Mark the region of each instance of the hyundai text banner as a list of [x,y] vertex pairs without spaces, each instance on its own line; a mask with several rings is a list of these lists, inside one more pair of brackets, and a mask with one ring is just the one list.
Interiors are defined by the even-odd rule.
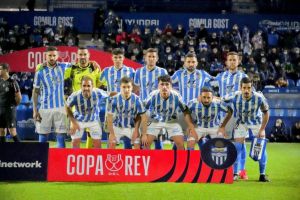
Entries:
[[99,182],[188,182],[221,183],[233,183],[233,171],[231,166],[227,169],[218,170],[210,168],[202,161],[200,151],[195,151],[151,150],[134,150],[82,149],[49,149],[48,181],[75,181],[82,182],[86,181]]
[[47,175],[47,167],[49,143],[12,143],[8,142],[0,145],[0,180],[29,180],[46,181]]

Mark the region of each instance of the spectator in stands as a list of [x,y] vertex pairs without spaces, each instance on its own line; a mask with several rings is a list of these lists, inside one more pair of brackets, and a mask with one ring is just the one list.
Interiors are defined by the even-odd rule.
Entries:
[[264,41],[262,36],[262,32],[260,29],[259,32],[258,30],[254,36],[253,36],[251,40],[254,48],[254,50],[256,54],[260,52],[264,47]]
[[286,127],[283,121],[280,118],[276,120],[271,130],[269,140],[272,142],[287,142],[288,140],[288,136],[286,131]]
[[277,32],[275,31],[275,27],[272,27],[271,31],[268,33],[267,37],[268,47],[270,48],[274,48],[275,46],[275,49],[278,45],[279,40],[279,36]]
[[143,49],[147,49],[150,48],[152,35],[151,32],[150,28],[146,26],[144,30],[143,34],[141,34],[142,44],[141,44]]
[[197,36],[197,34],[194,28],[195,27],[191,25],[189,28],[189,29],[186,33],[185,40],[196,40]]
[[202,24],[201,23],[200,28],[197,34],[197,39],[199,40],[203,38],[206,40],[208,39],[208,33],[207,29],[206,29],[204,24]]
[[92,41],[95,39],[95,34],[98,34],[98,40],[101,41],[102,39],[102,34],[104,26],[105,16],[105,12],[102,6],[100,6],[96,11],[94,14],[93,26]]
[[292,136],[292,140],[295,142],[300,142],[300,121],[299,121],[295,123],[292,128],[291,132]]
[[174,36],[178,39],[184,39],[185,35],[186,35],[186,31],[180,23],[179,25],[178,23],[177,28],[174,32]]
[[287,81],[284,77],[281,77],[277,79],[275,83],[275,86],[279,88],[284,88],[288,86],[288,82]]
[[231,39],[233,44],[236,49],[236,51],[240,51],[238,50],[242,49],[242,39],[240,34],[238,25],[236,24],[234,24],[231,32]]
[[120,45],[124,45],[126,46],[128,38],[127,37],[127,33],[123,30],[121,29],[122,28],[118,29],[118,32],[116,36],[116,44],[118,45],[122,44]]

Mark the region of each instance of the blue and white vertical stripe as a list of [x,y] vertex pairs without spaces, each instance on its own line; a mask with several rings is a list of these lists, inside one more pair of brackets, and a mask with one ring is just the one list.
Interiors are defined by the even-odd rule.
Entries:
[[42,68],[35,73],[34,84],[32,85],[36,88],[39,88],[41,92],[41,107],[42,109],[46,109],[59,108],[64,107],[64,76],[65,68],[68,67],[69,63],[56,63],[58,64],[54,67],[48,67],[46,66]]
[[153,70],[149,71],[145,65],[144,67],[137,69],[134,80],[134,84],[140,87],[140,97],[143,101],[144,100],[148,97],[151,92],[158,89],[158,77],[163,75],[167,75],[168,74],[166,70],[166,69],[161,68],[156,66]]
[[101,121],[99,120],[100,106],[100,102],[104,99],[108,97],[106,92],[100,89],[95,88],[93,90],[90,98],[85,98],[82,93],[82,90],[80,90],[71,94],[68,99],[66,103],[67,107],[75,107],[74,118],[81,122],[86,122]]
[[191,73],[187,71],[189,70],[184,69],[180,69],[173,74],[172,79],[172,83],[174,84],[178,83],[179,88],[179,92],[182,97],[184,102],[187,103],[191,100],[198,97],[200,95],[202,87],[209,85],[209,80],[210,82],[211,76],[206,71],[202,70],[196,70]]
[[127,99],[124,99],[120,93],[115,96],[109,99],[108,104],[108,106],[107,113],[112,114],[113,114],[114,118],[114,125],[118,127],[127,128],[133,128],[134,126],[134,122],[137,116],[138,115],[146,112],[146,111],[140,99],[137,95],[133,94]]
[[122,68],[118,69],[113,66],[103,69],[105,70],[101,73],[100,80],[101,81],[106,81],[107,83],[107,91],[110,92],[120,92],[120,82],[121,78],[126,76],[127,77],[131,78],[132,80],[134,79],[135,71],[133,68],[123,65]]

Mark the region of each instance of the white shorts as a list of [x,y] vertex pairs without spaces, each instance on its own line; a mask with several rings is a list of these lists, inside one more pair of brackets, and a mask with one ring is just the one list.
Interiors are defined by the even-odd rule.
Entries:
[[183,136],[183,132],[181,126],[177,123],[171,122],[173,123],[167,122],[169,123],[163,122],[152,122],[148,127],[147,134],[152,135],[156,137],[158,137],[159,134],[162,129],[165,128],[168,134],[169,138],[173,137],[174,136]]
[[71,135],[71,138],[74,139],[81,139],[83,134],[85,130],[85,129],[89,129],[89,132],[92,139],[101,139],[102,137],[102,130],[98,121],[95,121],[91,122],[78,122],[78,123],[80,127],[80,131],[75,131],[77,132],[73,135]]
[[36,122],[36,132],[39,134],[48,134],[52,132],[52,131],[56,133],[66,133],[67,131],[67,117],[64,106],[61,108],[45,109],[41,109],[40,108],[39,113],[42,119],[41,122]]
[[[114,131],[116,138],[117,141],[115,142],[119,143],[121,138],[125,136],[126,137],[130,139],[131,140],[133,135],[134,129],[135,128],[124,128],[113,126]],[[134,143],[139,143],[139,138],[137,138],[135,142],[134,140]]]
[[[226,125],[225,128],[225,132],[227,136],[226,138],[229,139],[231,139],[234,133],[236,124],[236,118],[232,115],[230,119]],[[224,115],[224,118],[221,120],[223,121],[225,117]]]
[[195,128],[195,130],[198,136],[198,140],[199,139],[202,137],[206,137],[204,136],[210,135],[211,139],[212,138],[218,137],[217,136],[218,127],[211,128],[207,128],[197,127],[199,128]]
[[234,137],[237,138],[241,138],[245,137],[245,138],[249,137],[249,129],[251,129],[253,135],[256,136],[258,135],[259,130],[261,126],[259,125],[252,125],[240,124],[235,130]]

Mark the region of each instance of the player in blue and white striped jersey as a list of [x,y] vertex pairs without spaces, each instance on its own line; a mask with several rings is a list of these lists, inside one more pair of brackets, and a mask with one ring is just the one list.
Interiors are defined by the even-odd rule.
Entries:
[[113,66],[105,68],[102,73],[100,77],[100,81],[106,81],[107,83],[107,90],[109,93],[114,92],[120,92],[120,82],[121,78],[126,76],[127,77],[131,78],[132,80],[134,79],[135,71],[133,68],[124,65],[123,62],[125,58],[124,55],[124,50],[120,49],[121,48],[117,48],[112,50],[112,60],[114,64]]
[[[133,143],[139,147],[140,140],[139,135],[139,127],[141,130],[142,137],[146,136],[147,126],[147,120],[146,111],[142,103],[142,102],[138,96],[132,93],[133,85],[132,81],[129,77],[124,77],[120,80],[121,88],[121,92],[115,96],[110,99],[108,103],[107,118],[107,125],[109,132],[109,148],[115,148],[116,144],[120,139],[122,137],[126,137],[133,141]],[[136,123],[138,116],[140,116],[140,119],[138,123]],[[130,147],[124,147],[127,148],[132,148]]]
[[[236,148],[238,153],[237,159],[234,165],[234,179],[237,180],[238,178],[239,162],[241,158],[241,154],[243,149],[243,144],[245,143],[245,139],[248,135],[250,130],[253,135],[261,138],[265,138],[265,129],[269,119],[269,107],[265,97],[260,93],[253,91],[252,86],[252,82],[248,77],[244,77],[241,81],[240,86],[240,90],[231,96],[225,97],[225,102],[231,103],[233,110],[233,114],[237,120],[236,121],[236,128],[234,133],[235,143]],[[265,152],[262,158],[259,162],[260,176],[259,181],[265,182],[269,181],[265,175],[265,171],[267,160],[267,153]]]
[[156,66],[156,64],[158,60],[158,50],[153,48],[150,48],[146,50],[145,56],[145,60],[146,64],[144,67],[137,69],[134,79],[134,84],[139,87],[139,94],[141,99],[143,100],[147,99],[147,98],[152,91],[157,89],[158,87],[158,78],[159,76],[168,74],[166,69]]
[[[207,87],[203,87],[199,96],[199,97],[194,99],[189,102],[188,106],[191,113],[192,119],[195,125],[196,125],[195,129],[197,134],[196,136],[190,135],[188,139],[188,149],[194,150],[195,143],[197,140],[200,149],[205,141],[205,137],[209,135],[210,138],[214,138],[218,136],[224,137],[225,133],[225,128],[224,124],[228,122],[231,117],[232,113],[232,109],[224,103],[222,103],[218,100],[213,97],[213,91]],[[228,113],[221,124],[221,122],[219,113],[221,112]]]
[[[158,50],[154,48],[149,48],[148,50],[147,48],[144,58],[146,63],[144,67],[137,69],[134,80],[134,84],[138,87],[139,94],[141,99],[144,101],[148,97],[150,93],[158,88],[158,78],[159,76],[168,74],[166,70],[166,69],[156,66],[156,64],[158,60]],[[156,141],[155,139],[155,149],[163,149],[163,144],[158,137]]]
[[[100,101],[108,97],[107,93],[100,89],[94,88],[93,83],[93,79],[88,76],[83,76],[81,80],[81,90],[73,93],[68,97],[66,104],[66,110],[71,123],[70,133],[72,138],[72,142],[73,148],[80,148],[80,140],[82,136],[85,129],[88,128],[90,132],[89,132],[92,139],[94,148],[101,148],[101,142],[100,142],[102,134],[99,115],[100,111]],[[72,112],[72,109],[73,105],[76,111]]]
[[172,90],[171,79],[169,75],[163,75],[158,78],[158,90],[153,91],[150,95],[145,101],[145,106],[150,116],[150,124],[148,128],[146,147],[149,149],[153,141],[158,135],[162,128],[166,128],[170,138],[174,141],[178,150],[184,149],[184,145],[183,132],[182,128],[178,122],[178,112],[179,110],[184,113],[185,119],[188,126],[192,133],[196,135],[191,119],[188,108],[183,101],[181,96],[176,91]]
[[187,103],[191,100],[198,97],[200,95],[201,89],[204,86],[208,86],[210,81],[212,77],[206,71],[202,70],[197,70],[196,68],[198,64],[197,58],[196,54],[192,53],[187,53],[185,57],[184,65],[184,69],[180,69],[174,73],[172,77],[172,81],[173,85],[178,83],[179,88],[179,92],[182,97],[184,102]]
[[[61,148],[65,146],[64,139],[66,131],[66,115],[64,105],[64,75],[65,69],[69,64],[57,62],[58,57],[58,53],[57,48],[53,47],[48,47],[46,50],[46,63],[39,67],[35,74],[32,99],[33,99],[33,117],[36,122],[36,130],[39,135],[39,142],[46,142],[48,134],[51,132],[52,128],[54,128],[54,132],[57,133],[57,146]],[[41,95],[40,106],[39,111],[37,108],[39,95]]]

